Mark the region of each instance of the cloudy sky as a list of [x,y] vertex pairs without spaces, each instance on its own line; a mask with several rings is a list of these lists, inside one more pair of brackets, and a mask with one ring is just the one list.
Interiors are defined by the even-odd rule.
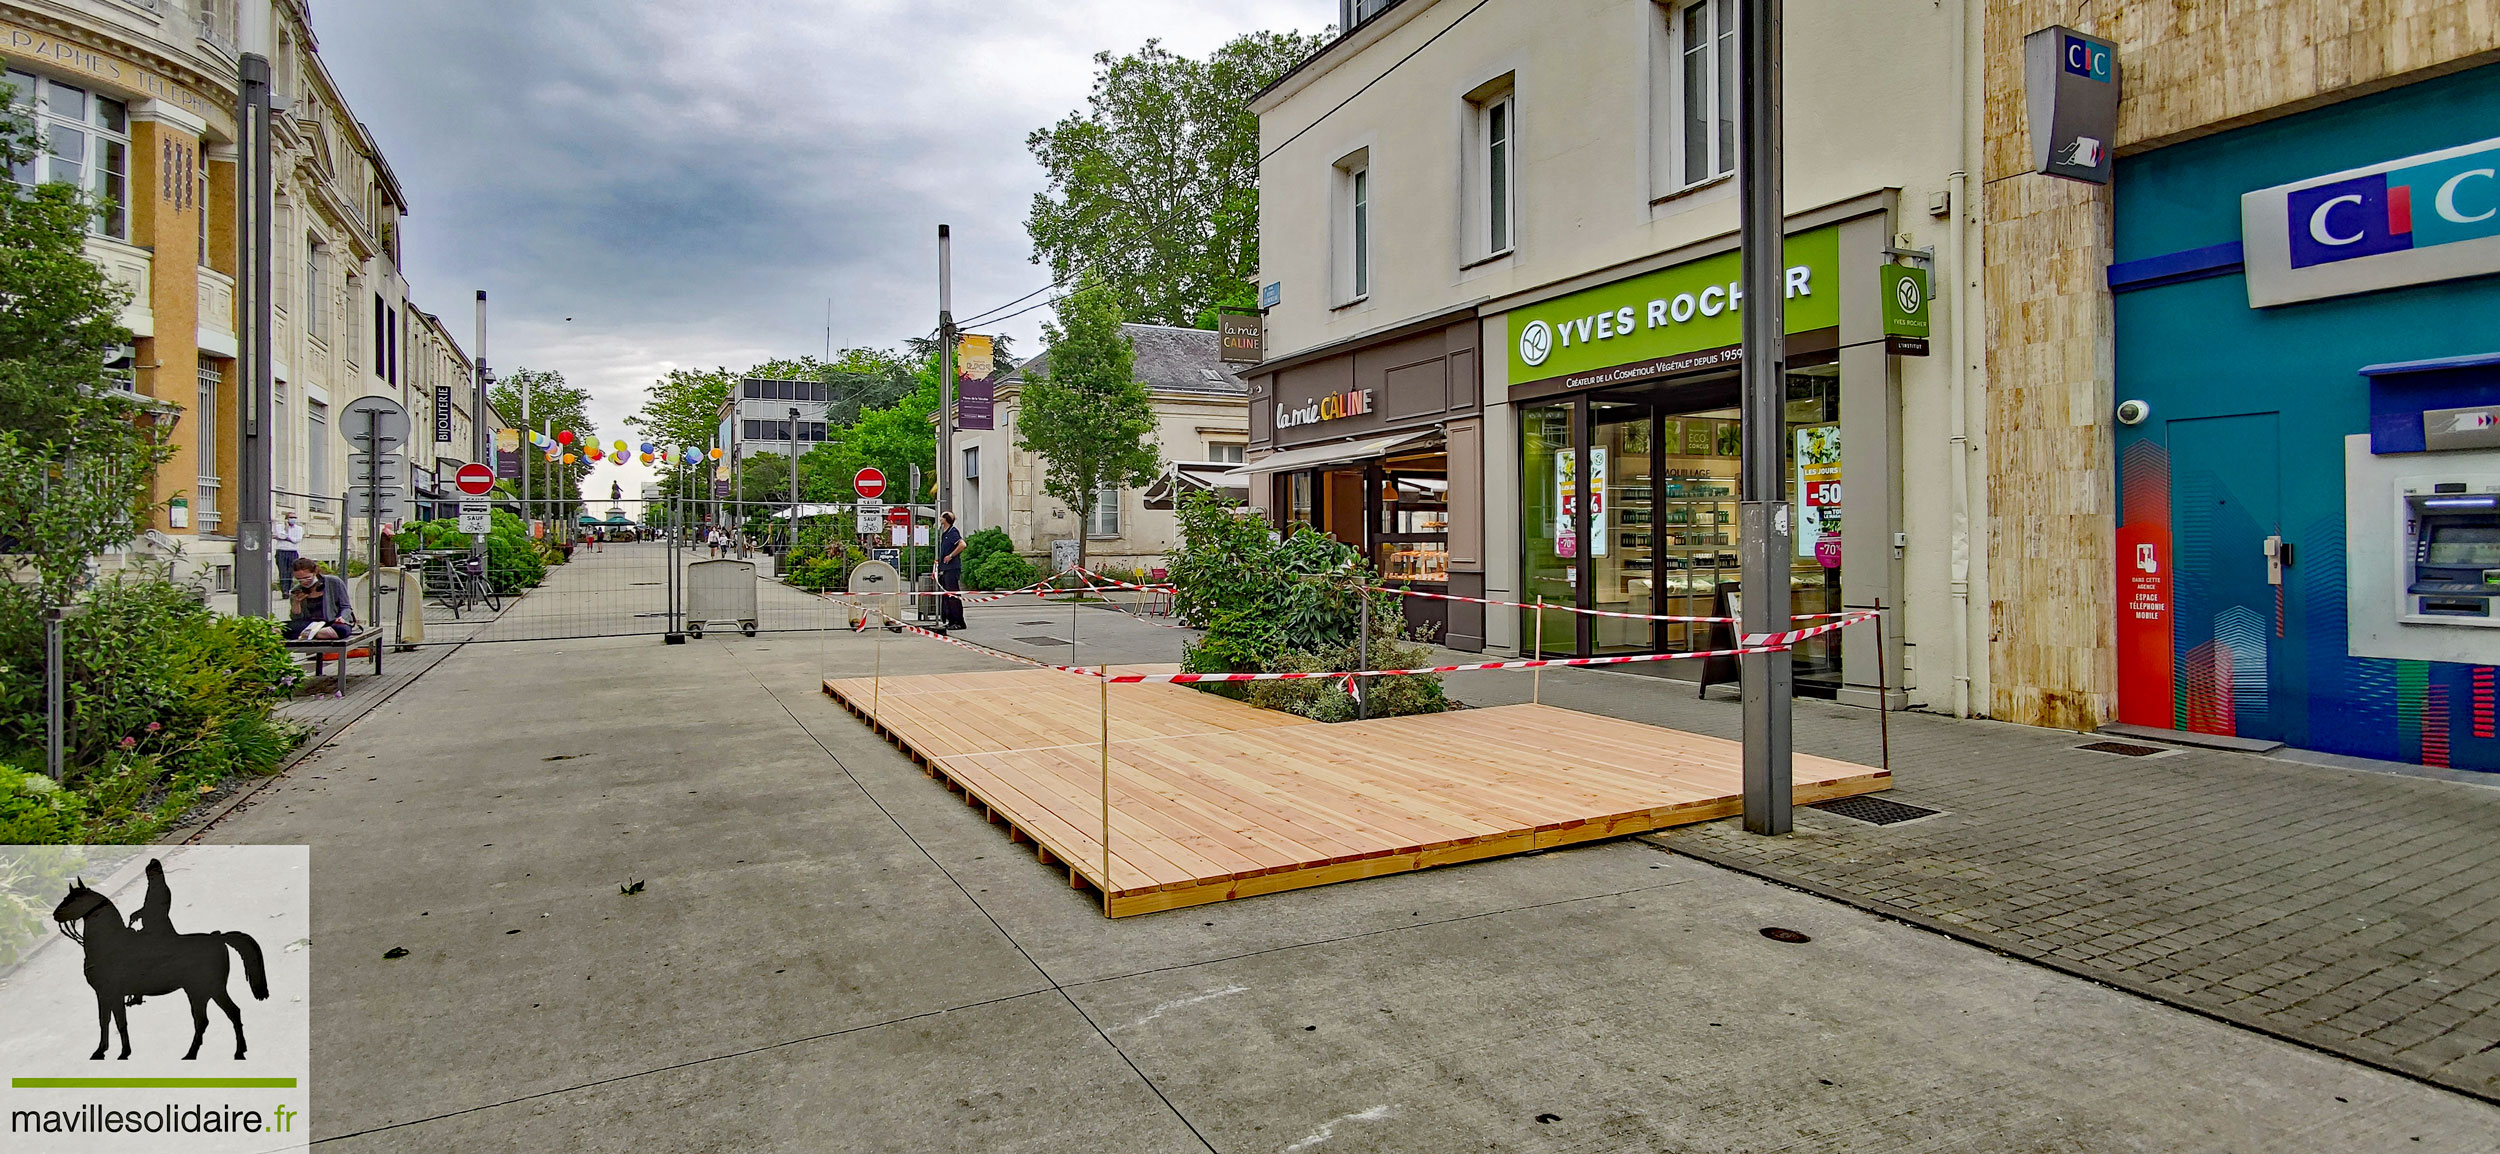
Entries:
[[[657,0],[342,0],[313,6],[318,47],[355,113],[371,127],[411,200],[405,252],[417,302],[466,335],[474,290],[490,293],[489,360],[496,368],[556,369],[595,394],[593,418],[612,441],[647,383],[674,367],[746,366],[769,357],[822,353],[830,297],[832,346],[892,346],[935,327],[935,225],[953,226],[956,313],[968,316],[1046,285],[1049,276],[1030,256],[1022,221],[1043,177],[1024,144],[1027,133],[1083,106],[1096,50],[1130,51],[1150,37],[1195,56],[1252,27],[1317,29],[1334,21],[1335,0],[716,0],[701,5]],[[1005,324],[1028,350],[1045,312]]]

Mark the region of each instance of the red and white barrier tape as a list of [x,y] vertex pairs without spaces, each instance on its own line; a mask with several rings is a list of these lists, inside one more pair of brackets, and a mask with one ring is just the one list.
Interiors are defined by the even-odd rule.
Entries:
[[[1735,617],[1647,614],[1579,608],[1575,606],[1548,603],[1541,606],[1531,603],[1437,593],[1420,590],[1383,586],[1364,586],[1365,590],[1429,599],[1522,609],[1542,609],[1598,617],[1678,623],[1736,623]],[[1792,620],[1817,620],[1845,616],[1858,611],[1792,615]]]
[[1747,635],[1740,640],[1747,646],[1765,646],[1773,648],[1788,648],[1803,640],[1875,619],[1879,614],[1877,610],[1854,611],[1822,625],[1776,633]]
[[1108,678],[1112,683],[1165,683],[1182,684],[1309,679],[1345,679],[1476,671],[1595,666],[1671,660],[1735,656],[1778,651],[1780,647],[1750,647],[1719,650],[1625,655],[1579,658],[1535,659],[1460,664],[1404,669],[1266,673],[1186,673],[1121,675]]

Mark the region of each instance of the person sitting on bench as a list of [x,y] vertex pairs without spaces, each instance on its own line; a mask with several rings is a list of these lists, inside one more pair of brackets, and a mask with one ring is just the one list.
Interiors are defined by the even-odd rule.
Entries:
[[288,640],[334,640],[346,638],[354,632],[356,621],[351,599],[345,581],[337,575],[322,573],[317,562],[307,558],[298,558],[293,565],[293,581],[288,591],[292,613],[283,633]]

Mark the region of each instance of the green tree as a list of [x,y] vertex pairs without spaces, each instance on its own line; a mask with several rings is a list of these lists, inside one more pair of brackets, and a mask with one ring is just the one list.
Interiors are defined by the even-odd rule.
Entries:
[[648,388],[642,408],[626,418],[626,424],[652,442],[675,449],[690,446],[709,446],[715,436],[723,408],[733,393],[740,375],[722,367],[709,370],[676,369]]
[[1237,37],[1200,61],[1177,55],[1152,40],[1128,56],[1097,53],[1095,82],[1087,110],[1029,134],[1027,145],[1048,175],[1049,188],[1034,198],[1026,226],[1036,254],[1062,284],[1088,273],[1107,287],[1123,314],[1134,320],[1212,328],[1216,306],[1247,306],[1256,300],[1259,157],[1258,117],[1248,108],[1252,96],[1325,45],[1328,33],[1256,32]]
[[[32,612],[29,594],[48,604],[65,604],[83,588],[94,555],[133,540],[146,525],[154,468],[169,456],[161,413],[108,377],[107,355],[130,339],[116,318],[129,294],[85,257],[86,231],[98,204],[71,184],[49,183],[29,188],[0,181],[0,553],[23,554],[36,579],[32,589],[4,581],[11,603],[1,613]],[[0,116],[0,162],[12,168],[32,160],[38,143],[28,125]]]
[[1134,346],[1122,329],[1122,317],[1108,290],[1088,287],[1061,303],[1058,325],[1046,325],[1047,366],[1037,373],[1029,368],[1018,418],[1018,448],[1041,456],[1046,467],[1044,490],[1078,515],[1078,565],[1086,564],[1086,529],[1104,486],[1144,486],[1153,480],[1162,464],[1149,392],[1134,374]]
[[[560,371],[519,368],[490,389],[490,402],[497,413],[510,420],[521,421],[523,392],[527,388],[530,431],[549,428],[574,431],[577,440],[566,449],[581,458],[571,464],[547,461],[543,453],[525,443],[519,457],[528,474],[535,518],[553,520],[577,516],[581,503],[583,479],[596,467],[582,451],[597,442],[597,428],[588,416],[588,391],[568,384]],[[509,480],[498,483],[517,495],[520,483]]]

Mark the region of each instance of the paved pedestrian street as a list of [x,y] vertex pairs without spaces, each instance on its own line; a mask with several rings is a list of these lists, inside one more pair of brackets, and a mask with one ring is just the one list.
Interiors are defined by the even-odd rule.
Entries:
[[[2040,788],[2072,734],[1898,717],[1892,794],[1948,814],[1862,834],[1811,810],[1774,854],[1729,826],[1628,840],[1116,920],[815,689],[823,679],[1003,668],[1005,663],[923,637],[840,628],[711,636],[676,647],[645,636],[465,644],[207,832],[207,841],[312,845],[322,1147],[349,1150],[1452,1150],[2490,1150],[2500,1106],[1753,876],[1829,859],[1926,860],[2011,828],[1986,814],[2061,808],[2076,831],[2035,857],[2089,856],[2096,813],[2132,806],[2158,832],[2150,777],[2225,787],[2273,773],[2435,837],[2486,799],[2477,788],[2215,755],[2130,761],[2077,752],[2062,790]],[[1189,634],[1109,611],[1022,599],[971,609],[970,639],[1069,658],[1012,637],[1063,639],[1074,624],[1082,663],[1168,660]],[[1548,671],[1547,702],[1702,730],[1733,725],[1735,708],[1655,677]],[[2153,835],[2126,866],[2180,891],[2253,890],[2215,854]],[[1871,760],[1872,713],[1801,706],[1801,748]],[[1470,674],[1452,684],[1471,704],[1525,698],[1527,674]],[[2068,904],[1999,923],[2045,938],[2077,923]],[[2241,823],[2299,824],[2299,805],[2241,809]],[[1979,794],[1982,766],[2037,765]],[[815,601],[774,585],[766,603]],[[1975,885],[1922,886],[1940,901]]]

